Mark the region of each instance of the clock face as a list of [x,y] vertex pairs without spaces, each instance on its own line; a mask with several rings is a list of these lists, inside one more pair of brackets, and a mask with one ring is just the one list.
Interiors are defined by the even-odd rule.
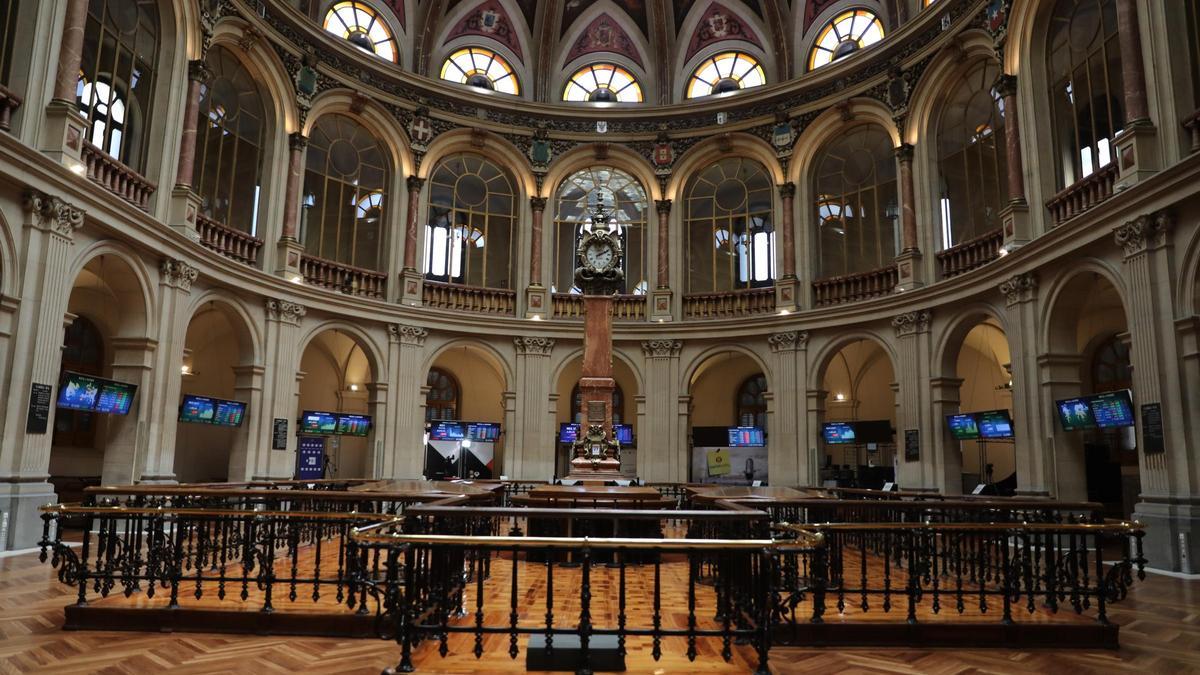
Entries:
[[606,270],[610,268],[614,261],[614,252],[611,246],[603,243],[597,242],[588,247],[585,252],[585,260],[593,269],[600,270]]

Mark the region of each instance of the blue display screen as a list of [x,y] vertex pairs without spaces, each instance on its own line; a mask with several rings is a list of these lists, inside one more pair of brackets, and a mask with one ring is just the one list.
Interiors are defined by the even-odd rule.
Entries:
[[623,424],[614,425],[614,435],[617,441],[622,445],[631,445],[633,442],[633,430],[631,425]]
[[180,408],[179,421],[187,423],[212,423],[216,412],[216,401],[211,398],[189,394],[184,396]]
[[475,422],[467,424],[467,436],[471,441],[488,442],[494,442],[498,440],[502,426],[498,423]]
[[728,443],[729,447],[761,447],[765,445],[765,436],[763,430],[757,427],[731,427],[728,431]]
[[68,372],[63,375],[60,385],[56,407],[69,409],[121,415],[128,414],[138,385]]
[[854,428],[850,423],[840,422],[827,422],[822,425],[822,432],[825,442],[831,444],[850,444],[856,442],[856,436]]
[[1118,390],[1120,391],[1107,392],[1088,397],[1094,421],[1099,428],[1111,428],[1133,426],[1135,425],[1131,396],[1129,390]]
[[978,422],[974,414],[966,413],[947,416],[947,424],[954,438],[958,440],[972,440],[980,438],[980,431]]
[[315,411],[306,411],[302,413],[299,426],[299,433],[304,434],[332,434],[336,433],[337,427],[337,415],[331,412]]
[[96,412],[120,415],[128,414],[131,408],[132,401],[136,392],[137,386],[132,384],[112,381],[104,381],[101,385],[95,408]]
[[1014,438],[1012,419],[1006,409],[976,413],[979,424],[980,437],[986,439],[1003,439]]
[[372,420],[370,416],[354,414],[339,414],[337,418],[336,433],[341,435],[356,436],[367,436],[371,428]]
[[245,417],[246,405],[244,402],[224,400],[218,400],[216,406],[215,415],[213,419],[213,424],[221,426],[225,426],[236,427],[241,425]]
[[430,440],[465,440],[465,430],[463,423],[453,421],[436,421],[431,423],[429,434]]
[[560,425],[559,438],[560,443],[573,443],[578,439],[580,431],[580,425],[573,423],[563,423]]
[[1096,421],[1093,415],[1092,407],[1087,397],[1082,397],[1056,401],[1056,406],[1060,422],[1064,431],[1071,431],[1085,429],[1092,429],[1096,427]]

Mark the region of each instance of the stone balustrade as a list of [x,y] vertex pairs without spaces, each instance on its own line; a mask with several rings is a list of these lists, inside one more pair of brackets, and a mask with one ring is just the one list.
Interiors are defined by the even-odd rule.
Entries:
[[1182,121],[1182,126],[1190,133],[1190,153],[1200,152],[1200,108]]
[[1051,214],[1053,226],[1056,226],[1089,209],[1112,196],[1118,173],[1118,168],[1114,160],[1090,175],[1059,192],[1046,203]]
[[305,282],[309,284],[359,297],[382,299],[385,291],[387,278],[386,274],[311,256],[302,255],[300,265],[301,273]]
[[899,281],[898,267],[894,264],[882,268],[854,274],[818,279],[813,282],[814,304],[819,307],[863,300],[888,295],[894,291]]
[[149,201],[157,186],[126,165],[106,153],[98,147],[84,140],[81,156],[89,179],[144,211],[148,210]]
[[426,280],[423,284],[422,299],[422,306],[441,309],[507,316],[515,316],[516,306],[516,292],[512,290],[466,286],[459,284],[445,283]]
[[683,319],[710,319],[733,318],[774,313],[775,309],[774,287],[761,288],[714,293],[690,294],[683,296]]
[[262,240],[246,233],[233,229],[203,216],[198,215],[196,221],[196,228],[200,243],[204,246],[224,256],[245,264],[253,266],[257,264],[259,252],[263,244]]
[[[614,321],[645,321],[647,314],[647,296],[636,294],[619,294],[614,296],[613,303],[612,317]],[[552,317],[556,319],[582,319],[584,315],[584,305],[583,296],[579,294],[554,293],[552,297]]]
[[999,257],[1004,238],[1002,229],[997,229],[955,245],[936,254],[941,278],[950,278],[973,270]]
[[22,98],[2,85],[0,85],[0,131],[9,132],[11,128],[11,122],[12,114],[19,108],[22,103]]

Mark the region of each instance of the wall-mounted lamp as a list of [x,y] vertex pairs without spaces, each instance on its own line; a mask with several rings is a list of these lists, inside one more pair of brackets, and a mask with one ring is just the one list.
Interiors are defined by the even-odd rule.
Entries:
[[846,400],[845,394],[838,392],[840,393],[835,393],[835,400],[840,402]]
[[359,388],[358,384],[353,383],[349,385],[349,391],[354,392],[358,392]]

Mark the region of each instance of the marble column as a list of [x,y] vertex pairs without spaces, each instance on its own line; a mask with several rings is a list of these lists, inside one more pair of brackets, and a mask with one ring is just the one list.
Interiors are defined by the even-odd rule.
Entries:
[[807,365],[807,331],[787,331],[771,334],[766,340],[774,360],[770,377],[770,388],[774,395],[774,410],[769,431],[768,458],[768,480],[775,485],[810,485],[814,479],[814,459],[811,454],[807,431],[807,406],[805,384],[808,378]]
[[1038,350],[1039,309],[1037,300],[1038,278],[1033,272],[1017,273],[999,284],[998,290],[1005,299],[1006,325],[1010,350],[1013,404],[1015,467],[1018,493],[1045,497],[1053,487],[1044,432],[1045,417],[1042,404]]
[[418,244],[419,209],[420,194],[426,179],[416,175],[411,175],[406,179],[407,197],[407,205],[403,260],[403,267],[401,273],[401,303],[410,306],[420,306],[423,294],[422,289],[423,280],[417,266]]
[[87,119],[79,112],[77,104],[77,88],[81,63],[89,0],[66,0],[63,29],[53,90],[53,95],[47,106],[40,148],[56,160],[76,171],[82,171],[81,154],[88,127]]
[[77,87],[79,76],[89,2],[88,0],[66,0],[63,30],[53,96],[54,100],[66,102],[75,105],[77,98]]
[[[304,306],[287,300],[268,298],[265,302],[266,319],[264,343],[266,347],[263,361],[266,365],[263,416],[272,418],[272,425],[265,425],[257,439],[252,439],[255,452],[251,480],[287,479],[294,475],[296,456],[296,420],[298,416],[298,374],[302,355],[299,351],[300,324],[307,311]],[[272,429],[274,419],[286,419],[288,427],[287,448],[280,450],[272,450]]]
[[425,352],[424,346],[429,333],[424,327],[391,323],[388,327],[388,374],[396,392],[388,398],[386,425],[383,436],[384,444],[379,475],[384,478],[416,478],[421,476],[424,463],[424,433],[425,373],[421,370]]
[[912,168],[914,151],[913,145],[901,144],[895,151],[898,164],[898,177],[901,235],[901,251],[896,258],[900,290],[910,290],[923,285],[920,265],[921,253],[919,245],[915,209],[915,193]]
[[549,358],[555,346],[555,339],[536,336],[514,337],[517,393],[515,423],[509,434],[512,445],[505,448],[504,473],[515,480],[548,480],[555,471],[554,453],[553,420],[549,413],[549,398],[551,391]]
[[796,274],[795,237],[795,201],[796,185],[791,181],[778,186],[781,202],[782,215],[780,228],[781,234],[779,245],[782,249],[782,276],[776,280],[776,307],[781,310],[793,310],[797,307],[799,294],[798,292],[799,284]]
[[[929,310],[918,310],[893,317],[892,325],[895,331],[898,362],[894,364],[894,375],[897,385],[896,449],[898,461],[897,483],[905,489],[922,490],[935,490],[939,487],[934,476],[933,435],[939,431],[941,425],[934,423],[928,383],[931,375],[932,347],[930,332],[932,318]],[[910,430],[917,430],[920,442],[920,454],[915,462],[905,458],[906,432]]]
[[204,60],[193,60],[188,62],[188,77],[189,83],[180,142],[180,148],[176,182],[177,187],[193,188],[193,180],[197,138],[199,107],[202,88],[212,80],[212,73]]
[[541,318],[551,312],[549,293],[543,285],[543,220],[548,198],[538,196],[530,197],[531,223],[530,258],[530,279],[525,298],[526,310],[526,316],[530,318],[535,317]]
[[1125,112],[1124,129],[1112,140],[1115,147],[1114,159],[1118,164],[1119,174],[1113,189],[1118,191],[1148,177],[1160,168],[1161,162],[1156,129],[1150,113],[1137,4],[1137,0],[1116,0],[1116,10],[1120,50]]
[[300,232],[300,212],[302,200],[303,178],[305,167],[305,150],[308,140],[303,134],[297,132],[289,134],[289,160],[286,178],[282,225],[276,260],[276,273],[293,281],[302,279],[300,267],[304,248],[301,239],[305,233]]
[[655,393],[645,399],[646,412],[644,425],[639,427],[639,451],[637,457],[637,475],[644,480],[661,482],[688,481],[686,437],[680,437],[675,412],[679,393],[678,388],[680,361],[679,357],[683,344],[680,340],[643,340],[641,347],[645,362],[646,391]]
[[1016,75],[1001,74],[992,87],[1001,98],[1004,111],[1004,119],[1007,203],[1001,210],[1000,215],[1006,250],[1010,250],[1030,240],[1033,236],[1030,229],[1024,179],[1020,124],[1017,97],[1017,87],[1018,81]]
[[651,319],[662,322],[671,320],[672,316],[671,302],[672,296],[670,285],[670,216],[673,202],[669,199],[655,200],[657,216],[656,251],[656,264],[657,268],[655,289],[651,292]]

